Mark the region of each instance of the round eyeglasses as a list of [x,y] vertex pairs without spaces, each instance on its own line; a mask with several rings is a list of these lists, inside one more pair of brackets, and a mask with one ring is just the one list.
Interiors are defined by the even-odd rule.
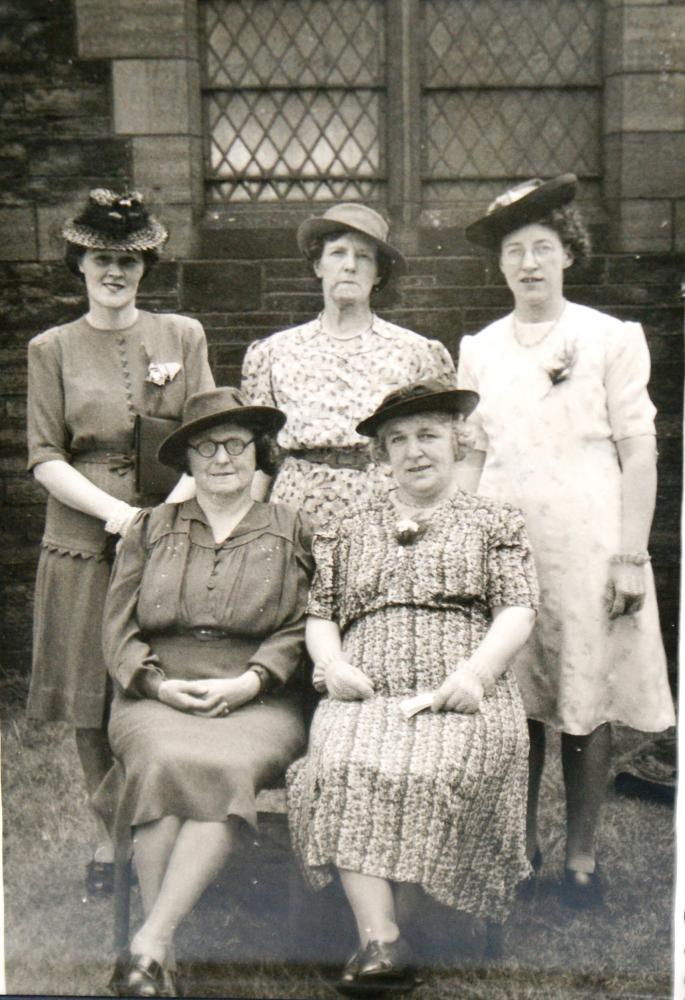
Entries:
[[212,458],[216,455],[219,446],[223,446],[224,449],[229,456],[234,457],[241,455],[250,443],[254,442],[255,438],[250,438],[246,440],[236,437],[232,437],[223,440],[205,439],[196,445],[189,445],[202,457],[207,459]]

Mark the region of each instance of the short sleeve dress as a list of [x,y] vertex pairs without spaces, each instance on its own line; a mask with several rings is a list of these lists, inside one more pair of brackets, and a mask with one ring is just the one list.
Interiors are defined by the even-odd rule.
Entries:
[[291,765],[287,778],[289,814],[293,841],[307,879],[315,889],[331,881],[333,866],[401,882],[417,883],[438,901],[484,918],[503,916],[512,902],[517,883],[530,872],[525,852],[525,814],[528,740],[525,715],[513,671],[504,671],[475,714],[422,712],[407,720],[398,706],[402,698],[435,689],[482,640],[491,622],[491,608],[507,604],[535,608],[537,599],[535,571],[521,512],[489,500],[459,493],[435,510],[427,531],[410,545],[397,542],[397,514],[388,493],[353,509],[334,531],[330,526],[314,537],[316,570],[307,610],[313,615],[339,623],[346,656],[367,675],[375,690],[369,700],[349,702],[323,697],[313,718],[308,754]]
[[[139,310],[137,322],[123,331],[93,329],[85,318],[49,330],[30,340],[28,358],[28,469],[55,458],[70,463],[89,480],[113,496],[139,507],[163,499],[136,495],[133,464],[133,428],[136,413],[179,419],[187,396],[213,387],[204,332],[197,320],[173,314],[153,314]],[[49,495],[35,591],[33,665],[27,713],[34,719],[67,721],[76,727],[97,728],[104,723],[107,675],[101,651],[101,621],[109,575],[108,541],[103,522],[66,506]],[[147,381],[150,364],[177,364],[176,374],[162,386]]]
[[[283,506],[254,504],[226,540],[218,544],[196,499],[141,512],[124,539],[116,561],[106,605],[103,631],[106,662],[116,685],[108,732],[116,762],[95,796],[95,805],[106,815],[111,802],[118,803],[119,823],[135,826],[169,815],[206,821],[222,821],[232,814],[256,826],[255,797],[260,789],[277,780],[306,742],[297,680],[304,650],[304,615],[312,566],[310,533],[301,516]],[[162,672],[169,679],[231,678],[243,674],[253,664],[265,669],[269,680],[264,693],[224,717],[204,718],[178,711],[157,700],[142,696],[141,680],[146,671]]]
[[649,356],[642,328],[575,303],[567,303],[559,323],[541,343],[527,346],[516,341],[511,315],[499,320],[476,335],[462,338],[459,362],[459,386],[479,392],[480,402],[471,420],[476,447],[487,452],[478,492],[485,496],[508,500],[523,510],[534,553],[541,590],[540,612],[532,637],[514,662],[528,716],[575,735],[591,733],[599,724],[614,721],[645,731],[660,731],[674,724],[674,717],[651,568],[644,608],[637,614],[609,620],[605,600],[610,556],[620,550],[621,478],[616,442],[633,436],[654,435],[654,409],[647,392]]
[[[371,327],[362,335],[360,348],[353,353],[346,352],[323,332],[320,317],[303,325],[280,332],[250,345],[243,363],[242,388],[250,403],[275,406],[287,413],[287,423],[279,435],[279,444],[290,453],[306,449],[347,449],[363,453],[368,440],[355,433],[355,425],[372,413],[387,393],[414,381],[435,378],[455,386],[457,377],[451,358],[444,345],[374,316]],[[276,477],[270,498],[305,510],[315,523],[321,524],[377,489],[387,490],[389,481],[374,464],[363,468],[336,468],[289,454]]]

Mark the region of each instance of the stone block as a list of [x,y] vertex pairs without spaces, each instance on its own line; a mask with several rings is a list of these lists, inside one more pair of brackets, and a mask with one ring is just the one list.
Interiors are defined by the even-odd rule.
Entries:
[[202,163],[202,141],[198,138],[187,136],[143,136],[132,139],[134,185],[153,199],[163,204],[177,202],[193,204],[199,208],[202,204],[203,188]]
[[91,178],[95,181],[106,178],[119,177],[123,179],[130,176],[130,151],[128,142],[118,137],[111,138],[47,140],[36,138],[26,144],[29,152],[29,173],[34,176],[48,177],[67,176],[82,178]]
[[610,239],[613,249],[617,251],[658,253],[671,251],[673,242],[672,203],[666,199],[638,200],[625,199],[609,206],[611,213]]
[[30,207],[26,208],[0,208],[0,260],[36,260],[38,250],[36,217],[34,210]]
[[122,0],[114,4],[108,0],[76,0],[79,55],[85,58],[185,57],[195,55],[197,48],[196,4],[188,0]]
[[101,116],[103,109],[103,89],[99,87],[74,86],[70,87],[40,86],[26,86],[24,90],[25,108],[27,115],[38,115],[68,117]]
[[142,60],[117,60],[113,66],[114,123],[116,132],[134,135],[201,134],[199,69],[196,62],[182,59]]
[[607,276],[609,283],[679,286],[683,275],[682,261],[678,260],[677,256],[672,254],[642,254],[612,256],[607,259]]
[[676,198],[685,197],[685,133],[654,133],[629,133],[607,136],[604,142],[605,164],[605,194],[607,198]]
[[206,312],[219,311],[236,312],[259,309],[261,302],[262,273],[260,265],[253,263],[228,261],[224,262],[185,262],[182,267],[182,310],[201,310]]
[[157,206],[151,201],[150,206],[154,213],[160,216],[169,232],[169,239],[163,248],[163,254],[169,260],[183,259],[197,254],[197,227],[192,206],[188,204],[165,204]]
[[62,260],[64,256],[64,242],[61,233],[65,220],[72,217],[82,208],[88,193],[84,191],[83,196],[68,203],[60,206],[37,207],[38,231],[38,259],[42,261],[51,261]]
[[605,20],[605,75],[610,76],[618,73],[633,72],[685,72],[685,5],[642,5],[636,6],[623,6],[608,10]]
[[608,78],[605,87],[605,105],[604,128],[605,134],[625,132],[685,131],[685,73],[662,73],[658,74],[640,74],[622,75]]

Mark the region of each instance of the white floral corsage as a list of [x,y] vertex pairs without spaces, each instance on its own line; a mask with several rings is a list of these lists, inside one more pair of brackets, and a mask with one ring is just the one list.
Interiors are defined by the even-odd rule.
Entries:
[[409,518],[402,518],[396,523],[395,530],[395,537],[399,545],[403,546],[410,545],[425,533],[427,529],[427,524],[418,522]]
[[577,348],[575,343],[566,344],[554,355],[549,365],[545,366],[545,370],[550,380],[550,385],[547,391],[549,393],[553,387],[569,379],[577,360]]
[[167,382],[172,381],[181,369],[182,365],[176,362],[164,363],[160,363],[150,362],[148,366],[148,374],[145,381],[158,386],[164,386]]

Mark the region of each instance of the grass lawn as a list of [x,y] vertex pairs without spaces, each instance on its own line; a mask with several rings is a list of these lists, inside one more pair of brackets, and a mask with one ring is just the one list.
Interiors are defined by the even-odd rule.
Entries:
[[[434,959],[422,972],[424,983],[411,995],[417,1000],[577,1000],[581,998],[665,998],[671,995],[673,856],[673,809],[665,804],[618,797],[610,793],[598,847],[606,886],[606,906],[601,912],[583,914],[568,910],[558,900],[555,887],[563,869],[563,804],[557,743],[552,738],[543,787],[542,842],[544,861],[540,888],[535,899],[519,903],[505,929],[505,959],[495,968],[482,962],[483,928],[442,911],[426,918]],[[84,891],[83,875],[93,833],[70,731],[59,725],[30,726],[20,710],[2,728],[2,782],[4,830],[6,988],[10,993],[104,995],[112,961],[112,903],[89,898]],[[293,928],[287,906],[288,864],[266,863],[259,868],[245,861],[211,890],[179,934],[179,950],[188,995],[278,998],[326,998],[336,996],[329,983],[338,963],[348,955],[352,941],[349,917],[336,889],[304,898]],[[616,734],[616,751],[621,754],[641,740],[639,735],[620,729]],[[134,891],[133,917],[140,915],[139,901]]]

